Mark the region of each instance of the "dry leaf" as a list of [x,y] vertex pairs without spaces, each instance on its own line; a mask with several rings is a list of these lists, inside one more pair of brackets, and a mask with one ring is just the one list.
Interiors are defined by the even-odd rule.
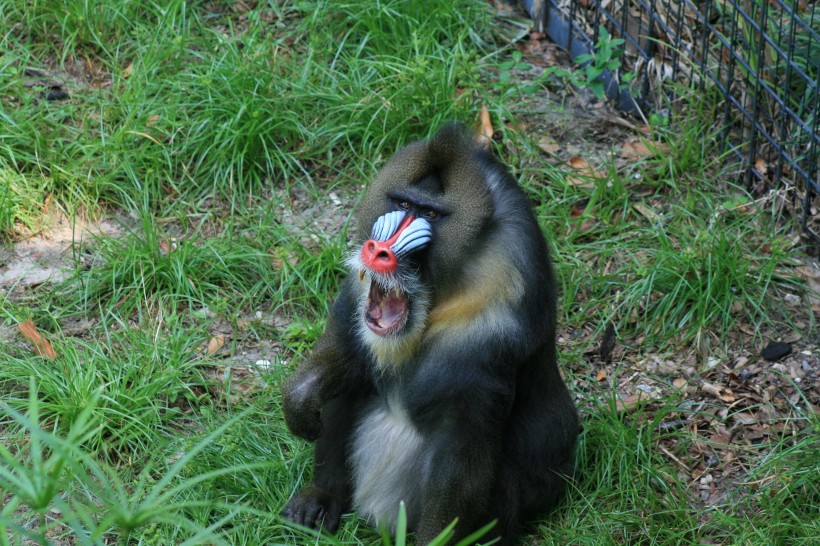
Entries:
[[478,140],[485,148],[489,149],[493,137],[494,131],[489,112],[486,106],[482,104],[481,110],[479,115]]
[[730,389],[709,383],[704,383],[701,387],[703,391],[708,393],[716,397],[722,401],[728,403],[732,403],[735,401],[735,397],[733,393]]
[[709,439],[712,443],[716,444],[725,445],[730,445],[730,435],[725,433],[716,433],[711,435]]
[[222,334],[217,334],[209,340],[206,352],[206,354],[211,355],[213,354],[223,347],[225,343],[225,336]]
[[133,67],[133,63],[131,62],[124,68],[122,74],[122,78],[126,79],[127,78],[131,75]]
[[160,247],[161,254],[166,255],[174,251],[178,248],[178,242],[173,239],[169,241],[161,241],[158,243],[159,249]]
[[24,337],[34,345],[35,352],[38,356],[42,356],[49,359],[55,359],[56,355],[50,343],[38,331],[32,320],[29,320],[22,323],[18,324],[18,329]]
[[246,13],[251,10],[255,8],[258,2],[255,0],[245,1],[239,0],[234,4],[233,8],[232,8],[234,12],[242,14]]
[[768,173],[768,168],[766,162],[763,158],[758,157],[755,162],[754,168],[760,176],[764,176]]
[[554,155],[558,153],[561,149],[561,145],[556,142],[555,140],[550,137],[543,137],[539,140],[538,145],[540,149],[549,154]]
[[621,152],[621,157],[628,160],[637,160],[649,157],[653,157],[667,152],[669,148],[666,144],[652,142],[650,146],[645,140],[626,142],[623,146]]
[[754,414],[746,412],[739,412],[732,415],[732,418],[738,423],[745,425],[756,425],[759,421],[757,417]]
[[672,385],[677,389],[683,389],[687,384],[688,383],[686,379],[681,377],[677,377],[679,378],[674,379]]
[[577,174],[569,174],[566,178],[567,183],[574,186],[589,187],[594,187],[594,180],[604,178],[605,175],[596,170],[588,161],[578,156],[574,156],[567,161],[571,167]]
[[154,114],[154,115],[149,116],[148,121],[147,119],[146,126],[148,127],[152,127],[156,124],[159,119],[159,115],[158,114]]
[[570,217],[574,218],[582,216],[584,213],[589,200],[585,199],[584,200],[574,203],[570,212]]
[[577,233],[584,233],[594,228],[597,224],[597,220],[594,216],[590,216],[581,223],[577,228]]
[[528,125],[524,122],[520,121],[510,121],[505,123],[505,126],[507,130],[514,133],[525,134],[529,133]]
[[585,159],[578,156],[573,156],[568,162],[572,168],[585,174],[589,174],[590,176],[594,176],[595,172],[590,163]]
[[597,372],[596,379],[596,381],[600,382],[605,380],[607,378],[607,374],[605,370],[603,369],[602,369]]
[[639,202],[635,202],[637,203],[633,203],[633,208],[648,220],[652,222],[658,222],[661,220],[661,216],[649,207]]
[[618,413],[623,413],[632,411],[638,407],[643,402],[649,401],[652,398],[649,394],[639,390],[636,394],[630,395],[625,398],[616,400],[616,409]]

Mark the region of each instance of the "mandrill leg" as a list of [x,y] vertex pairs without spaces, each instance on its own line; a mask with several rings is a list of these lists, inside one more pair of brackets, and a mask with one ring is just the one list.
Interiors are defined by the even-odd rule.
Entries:
[[358,403],[356,394],[349,394],[326,403],[322,410],[323,432],[316,441],[314,459],[315,476],[312,485],[301,490],[289,501],[282,513],[285,518],[300,525],[313,529],[321,529],[333,533],[338,529],[342,514],[350,509],[351,481],[347,458],[347,449],[353,429],[353,422]]

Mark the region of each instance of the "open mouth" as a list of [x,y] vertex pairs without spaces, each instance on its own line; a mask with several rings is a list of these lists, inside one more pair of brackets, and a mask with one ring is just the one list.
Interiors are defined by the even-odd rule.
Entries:
[[385,336],[400,331],[406,324],[409,311],[409,301],[407,295],[397,289],[385,290],[376,281],[371,281],[371,287],[365,305],[365,322],[371,331],[379,335]]

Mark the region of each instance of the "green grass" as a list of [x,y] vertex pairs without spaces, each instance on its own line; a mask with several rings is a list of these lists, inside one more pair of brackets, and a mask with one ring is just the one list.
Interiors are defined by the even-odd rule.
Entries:
[[[689,448],[700,441],[689,427],[664,429],[663,424],[693,414],[682,395],[669,396],[623,415],[613,409],[615,390],[588,388],[593,371],[582,358],[608,322],[615,325],[620,342],[637,352],[689,352],[730,343],[724,333],[748,326],[760,341],[772,331],[795,327],[781,307],[782,293],[802,290],[787,267],[797,254],[770,209],[731,184],[711,132],[713,99],[689,96],[685,114],[653,128],[652,141],[668,147],[663,154],[624,166],[610,161],[606,178],[588,187],[571,184],[565,170],[545,160],[534,134],[510,129],[521,119],[537,124],[541,83],[518,87],[518,73],[532,70],[515,48],[506,48],[482,0],[261,2],[250,11],[235,2],[0,1],[0,240],[3,244],[47,229],[54,209],[82,219],[106,218],[120,224],[120,234],[87,237],[71,249],[71,276],[61,283],[0,291],[0,544],[53,543],[375,544],[392,542],[351,514],[336,537],[315,537],[286,526],[277,515],[293,491],[311,479],[311,447],[287,433],[280,410],[279,385],[316,340],[341,276],[350,212],[364,183],[395,149],[454,118],[471,123],[485,105],[501,138],[497,150],[523,182],[551,242],[561,284],[561,331],[587,333],[563,348],[564,372],[580,398],[585,428],[577,452],[579,470],[565,502],[531,529],[533,542],[586,544],[809,543],[818,537],[817,418],[797,402],[787,420],[801,430],[748,450],[746,486],[733,490],[719,510],[699,505],[688,476],[668,454],[694,466]],[[38,357],[13,329],[30,318],[53,345],[57,359]],[[46,101],[47,81],[57,81],[70,96],[68,100]]]
[[[220,314],[259,300],[274,306],[302,307],[326,294],[335,283],[340,270],[343,249],[340,241],[317,235],[316,245],[308,248],[275,222],[258,224],[246,225],[225,224],[208,212],[197,218],[180,218],[180,225],[190,229],[174,238],[147,213],[142,213],[139,224],[119,238],[100,238],[94,256],[83,263],[77,277],[64,284],[64,293],[68,304],[82,310],[123,307],[128,312],[135,306],[156,304],[173,308],[208,309]],[[213,235],[204,236],[204,230],[217,230]]]
[[0,171],[0,178],[4,182],[0,189],[0,236],[7,238],[18,232],[35,231],[38,227],[39,212],[37,205],[38,200],[42,194],[44,184],[35,177],[28,177],[8,168],[7,170]]
[[[602,178],[589,187],[567,186],[562,176],[542,167],[524,171],[524,184],[531,184],[541,203],[539,213],[554,245],[563,283],[563,304],[566,320],[573,323],[583,316],[600,330],[612,321],[623,338],[638,336],[664,347],[670,340],[689,344],[710,336],[724,339],[723,333],[742,325],[756,329],[758,338],[789,321],[777,302],[785,292],[802,290],[782,266],[790,262],[786,232],[778,228],[765,204],[757,203],[746,191],[726,180],[731,176],[721,162],[726,158],[717,154],[716,134],[708,131],[716,102],[686,94],[690,107],[676,121],[675,126],[654,129],[655,146],[665,146],[662,153],[617,169],[612,161]],[[551,179],[551,185],[535,185],[530,179]],[[579,204],[582,214],[574,218]]]

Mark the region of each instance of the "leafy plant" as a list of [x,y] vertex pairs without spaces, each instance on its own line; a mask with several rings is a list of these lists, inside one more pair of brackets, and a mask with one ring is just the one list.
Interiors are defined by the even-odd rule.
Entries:
[[[523,60],[523,53],[518,50],[513,50],[511,59],[499,63],[497,67],[498,73],[497,81],[493,82],[493,88],[496,92],[508,89],[514,85],[520,85],[520,83],[513,81],[515,71],[521,71],[525,72],[531,70],[532,66]],[[525,92],[534,90],[528,87]],[[527,84],[531,86],[534,84]]]
[[[199,453],[238,419],[229,421],[186,451],[155,480],[151,468],[145,468],[136,482],[127,485],[120,479],[117,469],[99,461],[95,454],[82,448],[89,438],[97,433],[98,424],[92,413],[101,396],[99,391],[80,412],[65,436],[48,431],[41,419],[36,382],[30,379],[27,413],[23,414],[5,404],[0,407],[0,413],[27,432],[28,442],[20,442],[13,450],[0,443],[0,490],[8,495],[0,514],[0,544],[9,545],[9,535],[26,538],[40,544],[48,544],[55,533],[64,533],[80,544],[95,545],[108,544],[113,536],[125,542],[136,532],[155,523],[167,523],[186,530],[189,536],[184,544],[194,544],[206,541],[222,544],[226,543],[216,531],[244,508],[231,505],[229,515],[207,525],[196,523],[185,516],[185,511],[198,506],[219,506],[218,502],[185,498],[184,493],[198,484],[215,476],[252,470],[260,464],[225,468],[179,480],[181,470]],[[26,516],[34,521],[24,525],[18,522]],[[55,522],[49,513],[59,513],[59,522]]]
[[[624,39],[612,38],[603,25],[599,29],[599,37],[594,47],[594,52],[576,57],[574,61],[581,69],[569,70],[557,65],[548,67],[539,74],[520,82],[514,77],[516,72],[529,72],[533,66],[525,62],[523,53],[516,49],[512,51],[510,58],[495,65],[490,64],[498,74],[493,84],[493,90],[500,93],[505,97],[512,93],[520,93],[524,95],[532,95],[543,86],[548,86],[551,79],[556,77],[576,87],[589,89],[599,98],[605,98],[605,82],[601,79],[606,70],[616,74],[621,66]],[[620,74],[621,88],[625,88],[634,77],[634,73]]]
[[[624,38],[612,38],[604,26],[599,26],[598,39],[594,47],[594,52],[590,54],[583,54],[575,58],[574,62],[581,67],[580,71],[568,72],[569,80],[575,86],[588,88],[599,98],[603,98],[605,94],[604,83],[601,78],[606,70],[615,73],[620,69],[623,50]],[[626,85],[634,75],[624,75],[621,79]]]

